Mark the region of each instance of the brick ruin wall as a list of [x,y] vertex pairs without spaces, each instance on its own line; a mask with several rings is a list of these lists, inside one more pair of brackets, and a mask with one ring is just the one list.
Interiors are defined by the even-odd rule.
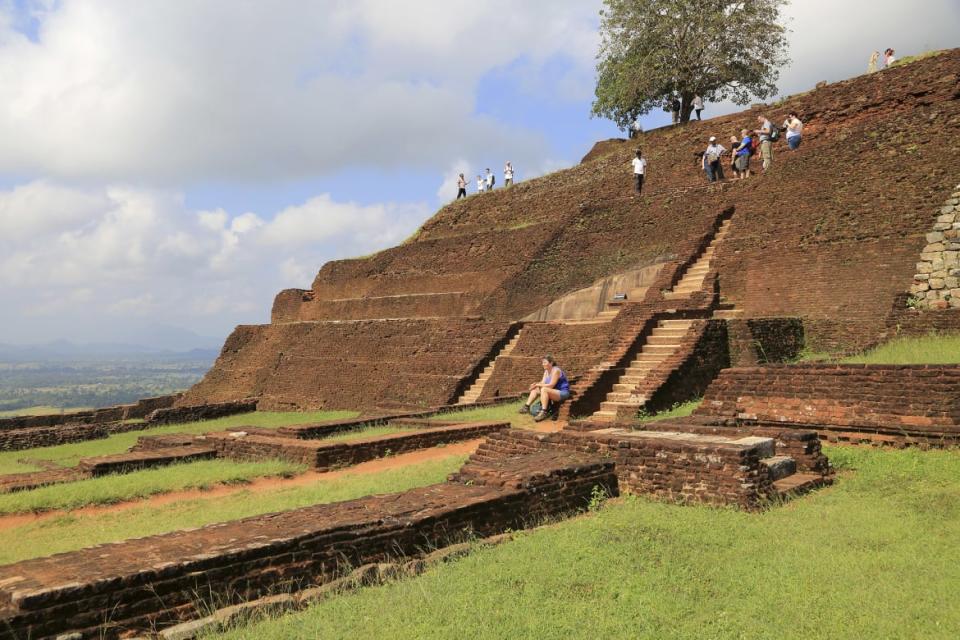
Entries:
[[[86,637],[114,638],[145,632],[200,615],[203,607],[223,606],[272,594],[328,583],[354,568],[404,557],[415,558],[429,551],[474,536],[488,536],[585,508],[597,487],[616,496],[618,483],[611,463],[563,452],[547,452],[503,461],[472,475],[467,471],[461,474],[462,481],[429,486],[400,493],[316,506],[96,547],[0,567],[0,639],[51,638],[71,631]],[[201,594],[217,594],[217,603],[203,603]]]
[[798,318],[756,318],[752,319],[729,319],[725,321],[728,336],[730,363],[734,366],[749,366],[759,364],[785,363],[796,359],[802,352],[805,344],[803,321]]
[[323,409],[367,409],[388,404],[429,407],[450,403],[462,381],[484,361],[509,328],[507,323],[451,319],[422,320],[303,323],[238,327],[227,341],[215,365],[203,380],[185,394],[180,405],[223,402],[238,398],[258,398],[260,410]]
[[724,370],[709,388],[695,416],[731,424],[755,424],[818,430],[823,438],[838,441],[862,441],[876,444],[942,446],[960,443],[960,396],[956,391],[960,382],[960,366],[816,365],[817,364],[737,368]]
[[[608,276],[643,265],[688,258],[687,248],[714,226],[717,212],[735,207],[734,224],[714,257],[721,300],[742,311],[745,319],[784,317],[801,319],[807,349],[843,353],[870,346],[889,334],[888,320],[895,297],[909,290],[930,226],[930,215],[948,199],[957,181],[953,150],[960,147],[960,49],[908,65],[830,85],[790,99],[781,104],[645,134],[641,142],[651,165],[644,196],[635,199],[630,192],[628,163],[637,141],[608,142],[583,165],[445,206],[409,242],[367,258],[325,264],[309,291],[295,290],[281,294],[271,327],[239,327],[211,374],[191,392],[185,402],[221,401],[245,396],[260,397],[272,408],[367,407],[390,397],[411,405],[442,404],[474,369],[455,357],[448,367],[423,356],[419,348],[431,348],[435,333],[410,324],[402,329],[419,344],[406,346],[404,378],[373,401],[359,389],[380,385],[384,372],[344,353],[335,372],[326,368],[323,352],[341,353],[340,331],[294,322],[306,318],[358,318],[367,315],[481,315],[489,321],[513,321]],[[781,122],[789,110],[796,110],[805,122],[803,147],[793,154],[778,144],[771,174],[740,182],[707,186],[693,157],[708,135],[727,135],[754,123],[759,112]],[[518,369],[492,386],[504,393],[530,377]],[[368,324],[358,353],[381,340],[379,330]],[[477,364],[496,340],[490,335],[485,349],[478,344],[468,360]],[[566,357],[574,369],[589,358],[571,350]],[[469,344],[474,336],[452,317],[448,320]],[[326,377],[335,373],[343,380],[333,396]],[[230,347],[245,341],[242,356]]]
[[572,451],[596,455],[615,462],[621,490],[678,503],[732,505],[751,510],[760,508],[767,504],[774,493],[767,470],[759,462],[770,454],[758,446],[744,446],[718,442],[706,443],[693,438],[686,440],[662,437],[625,437],[600,431],[584,432],[563,431],[547,434],[513,429],[496,434],[488,438],[469,459],[463,469],[470,470],[500,459],[544,451]]
[[135,403],[84,411],[33,416],[18,416],[7,418],[0,418],[0,431],[11,429],[20,429],[38,427],[47,427],[66,424],[77,425],[88,424],[99,424],[126,420],[143,419],[156,410],[171,407],[179,398],[181,394],[172,394],[164,396],[140,399]]

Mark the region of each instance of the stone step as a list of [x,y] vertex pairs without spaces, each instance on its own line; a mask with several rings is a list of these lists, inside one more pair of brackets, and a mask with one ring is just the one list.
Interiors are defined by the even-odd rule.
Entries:
[[617,420],[617,412],[615,411],[600,410],[594,413],[590,418],[595,421],[606,422],[611,422]]
[[663,294],[664,299],[669,300],[683,299],[690,297],[691,292],[678,292],[670,291]]
[[600,408],[601,411],[611,411],[615,412],[619,409],[623,408],[634,411],[637,411],[645,405],[646,401],[644,397],[640,396],[631,396],[630,401],[605,401],[601,403]]
[[794,458],[787,456],[773,456],[775,457],[765,458],[760,460],[761,464],[767,467],[771,481],[775,481],[796,474],[796,462]]
[[713,318],[718,319],[735,319],[743,317],[743,310],[737,309],[731,309],[729,310],[717,310],[713,312]]
[[793,496],[798,495],[819,487],[827,485],[831,481],[817,474],[797,473],[772,482],[774,489],[783,497]]
[[653,355],[657,354],[670,355],[676,350],[679,345],[677,344],[669,344],[665,345],[657,344],[644,344],[642,351],[642,355]]
[[612,388],[613,392],[629,392],[636,388],[636,384],[632,384],[623,380],[625,379],[621,377],[621,381],[615,384],[614,384]]
[[607,395],[606,402],[615,402],[627,404],[631,404],[633,402],[632,398],[638,398],[638,396],[635,396],[629,392],[612,392]]
[[663,361],[670,353],[655,353],[641,352],[632,363],[638,363],[642,362],[649,363],[658,363]]
[[661,320],[658,326],[665,328],[678,328],[689,329],[693,324],[694,320],[685,320],[679,319],[677,320]]
[[652,330],[651,335],[654,336],[671,336],[677,338],[682,338],[687,332],[688,328],[669,328],[657,326]]
[[644,346],[650,345],[663,346],[679,346],[680,342],[677,337],[673,335],[669,336],[651,335],[645,342]]

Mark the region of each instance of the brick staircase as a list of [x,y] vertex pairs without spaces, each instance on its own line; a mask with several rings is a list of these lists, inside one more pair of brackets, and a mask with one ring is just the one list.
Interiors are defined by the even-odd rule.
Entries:
[[719,243],[723,241],[730,229],[731,218],[727,218],[722,223],[709,244],[697,258],[695,262],[686,269],[678,283],[670,290],[663,294],[665,299],[670,300],[686,298],[703,288],[705,278],[710,269],[710,264]]
[[592,419],[600,421],[612,421],[616,419],[620,409],[637,411],[645,405],[649,398],[631,393],[646,377],[679,348],[684,337],[694,324],[694,320],[661,320],[646,340],[637,356],[624,372],[600,406],[600,410],[594,413]]
[[496,356],[489,361],[478,377],[474,382],[463,394],[457,401],[457,405],[465,405],[475,403],[482,393],[485,385],[494,372],[497,360],[503,356],[507,356],[513,351],[520,339],[524,329],[520,329],[517,333],[501,350]]

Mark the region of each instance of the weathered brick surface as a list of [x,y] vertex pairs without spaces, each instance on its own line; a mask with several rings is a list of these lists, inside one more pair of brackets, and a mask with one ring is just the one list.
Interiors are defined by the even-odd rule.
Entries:
[[146,420],[149,425],[161,425],[209,420],[244,413],[249,413],[257,410],[258,404],[256,399],[244,399],[217,403],[210,403],[164,408],[155,410],[148,415]]
[[485,536],[524,527],[544,516],[555,516],[586,507],[596,486],[616,495],[617,480],[610,463],[564,452],[544,452],[500,464],[497,471],[470,475],[471,484],[448,482],[405,492],[254,517],[191,530],[115,543],[0,567],[0,638],[14,640],[51,638],[61,633],[76,632],[85,637],[113,638],[199,615],[201,594],[216,594],[218,606],[256,598],[264,594],[326,583],[357,566],[386,561],[399,556],[416,556],[472,535]]
[[517,430],[506,431],[490,436],[471,457],[460,474],[478,473],[488,465],[502,459],[542,451],[572,451],[597,455],[614,461],[621,489],[674,502],[737,505],[746,509],[756,509],[764,506],[773,494],[771,481],[760,460],[771,455],[763,446],[722,437],[625,431],[620,428],[601,431],[582,432],[564,431],[548,434]]
[[814,365],[779,365],[724,370],[709,388],[695,415],[740,423],[793,425],[815,429],[825,437],[831,432],[860,432],[864,440],[872,434],[888,436],[876,439],[878,443],[893,442],[900,444],[950,444],[960,440],[960,366]]
[[61,425],[33,427],[16,429],[8,429],[0,431],[0,451],[10,451],[57,445],[88,440],[105,438],[110,434],[106,424],[63,424]]
[[169,395],[142,399],[132,404],[109,407],[85,411],[34,416],[19,416],[7,418],[0,418],[0,431],[11,429],[18,429],[66,424],[98,424],[135,419],[142,419],[155,410],[172,406],[181,394]]
[[796,358],[802,352],[804,345],[804,329],[802,320],[798,318],[755,318],[747,320],[737,319],[730,319],[726,321],[729,342],[730,362],[735,366],[748,366],[762,364],[788,362]]
[[416,431],[391,434],[355,441],[326,443],[321,440],[302,440],[263,435],[242,435],[236,432],[208,434],[194,441],[212,447],[223,457],[244,460],[280,459],[322,470],[344,467],[387,455],[407,452],[439,445],[482,437],[490,433],[508,428],[510,423],[500,422],[465,423]]

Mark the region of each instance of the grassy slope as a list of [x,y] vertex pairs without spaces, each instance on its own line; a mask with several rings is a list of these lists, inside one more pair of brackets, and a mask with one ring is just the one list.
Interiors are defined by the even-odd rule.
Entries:
[[335,479],[322,480],[307,486],[291,487],[259,492],[243,491],[214,499],[200,498],[183,500],[160,506],[142,506],[121,511],[96,514],[68,514],[5,530],[1,534],[5,543],[0,546],[0,564],[8,564],[20,560],[74,550],[102,543],[146,536],[266,513],[286,510],[317,504],[353,499],[373,494],[397,492],[444,481],[447,475],[462,465],[465,456],[450,456],[441,459],[375,473],[347,473]]
[[509,421],[514,428],[532,428],[536,424],[530,414],[518,414],[521,402],[515,403],[504,403],[486,407],[482,407],[444,413],[430,418],[435,421],[453,420],[460,421]]
[[213,420],[172,425],[113,435],[105,439],[88,441],[71,444],[0,453],[0,474],[20,473],[38,470],[38,466],[17,461],[22,459],[51,461],[61,466],[75,466],[81,458],[126,452],[141,436],[171,433],[201,433],[222,430],[230,427],[249,426],[268,428],[353,417],[358,414],[351,412],[319,411],[315,412],[260,412],[236,415]]
[[921,337],[895,339],[863,354],[846,358],[841,362],[848,363],[879,364],[960,364],[960,335],[930,335]]
[[222,636],[231,640],[364,637],[425,638],[876,638],[908,637],[953,638],[960,636],[960,607],[954,606],[955,594],[960,593],[960,487],[960,451],[886,451],[830,448],[831,459],[849,469],[836,486],[761,514],[664,504],[640,498],[619,499],[593,514],[523,535],[520,539],[432,570],[421,577],[332,599],[301,613],[246,626]]
[[25,491],[0,495],[0,514],[17,513],[58,509],[72,509],[95,504],[109,504],[141,498],[156,494],[205,487],[213,484],[246,482],[256,477],[290,475],[303,472],[305,467],[281,461],[238,462],[229,460],[208,460],[139,471],[127,474],[112,475]]
[[700,398],[686,402],[677,404],[667,410],[662,411],[658,413],[641,415],[638,419],[640,423],[651,422],[672,418],[685,417],[691,415],[701,403]]

